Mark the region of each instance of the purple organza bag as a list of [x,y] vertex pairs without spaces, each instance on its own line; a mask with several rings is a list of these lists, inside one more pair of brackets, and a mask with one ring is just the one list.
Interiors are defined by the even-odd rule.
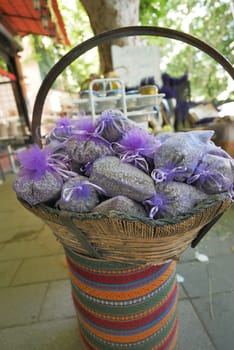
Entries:
[[106,140],[97,132],[95,122],[89,117],[82,117],[77,123],[77,128],[72,137],[67,140],[66,147],[67,152],[71,160],[79,164],[85,165],[92,162],[98,158],[106,155],[110,155],[113,153],[110,146],[110,143]]
[[62,142],[64,141],[73,135],[73,133],[76,128],[76,123],[77,121],[69,117],[64,117],[58,120],[57,120],[55,125],[49,133],[46,138],[46,142],[48,143],[52,141],[52,140],[56,140]]
[[[195,186],[203,191],[208,194],[216,194],[227,191],[231,193],[232,189],[234,180],[234,167],[233,160],[229,157],[224,157],[217,155],[207,153],[203,157],[197,166],[194,172],[191,177],[186,182]],[[221,155],[223,150],[218,150],[221,151]]]
[[219,146],[218,146],[212,141],[210,141],[206,146],[204,153],[205,154],[209,154],[213,155],[218,156],[229,159],[234,166],[234,159],[223,149]]
[[62,192],[60,200],[56,204],[58,208],[75,212],[82,213],[90,212],[100,201],[100,195],[104,193],[104,192],[100,187],[96,185],[91,183],[87,177],[83,176],[77,176],[67,180],[63,185]]
[[187,212],[193,208],[193,207],[207,198],[207,194],[192,186],[185,183],[172,181],[170,182],[165,182],[156,184],[155,186],[156,194],[143,202],[149,214],[149,217],[154,219],[161,218],[174,218],[179,215]]
[[124,115],[121,111],[117,110],[105,110],[97,120],[97,131],[102,137],[110,142],[114,142],[121,138],[124,132],[128,130],[134,126],[134,124],[126,117]]
[[108,197],[114,197],[120,195],[125,196],[133,200],[141,202],[144,200],[153,196],[155,192],[153,179],[143,171],[130,164],[122,162],[118,157],[112,156],[107,156],[98,159],[94,162],[92,168],[90,177],[90,181],[104,189]]
[[202,131],[180,132],[174,134],[167,138],[155,152],[154,157],[154,169],[151,174],[156,183],[159,183],[165,181],[172,181],[174,180],[182,182],[184,181],[192,175],[204,152],[205,147],[209,142],[215,131],[206,130],[208,131]]
[[160,145],[160,144],[155,138],[155,137],[146,130],[136,126],[128,131],[124,133],[122,137],[118,142],[112,143],[112,147],[118,157],[123,161],[131,164],[143,170],[148,173],[152,165],[152,162],[155,152]]
[[41,203],[53,203],[59,198],[61,191],[63,182],[63,178],[68,177],[69,171],[64,164],[57,159],[53,157],[52,150],[46,147],[41,149],[36,145],[32,145],[29,149],[19,152],[17,158],[21,166],[21,167],[14,180],[13,187],[19,198],[23,199],[31,205],[35,205]]
[[164,142],[170,137],[174,135],[174,134],[175,133],[171,132],[167,131],[169,132],[161,132],[156,135],[155,138],[158,142],[162,144]]
[[127,215],[145,217],[147,216],[146,211],[143,205],[125,196],[120,195],[115,197],[111,198],[105,200],[99,204],[94,208],[93,208],[92,212],[102,213],[107,214],[112,211],[118,212]]

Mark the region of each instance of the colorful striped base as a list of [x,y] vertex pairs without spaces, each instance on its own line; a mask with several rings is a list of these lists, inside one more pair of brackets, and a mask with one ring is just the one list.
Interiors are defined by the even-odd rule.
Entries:
[[65,248],[72,285],[72,294],[79,324],[82,341],[86,350],[109,350],[114,349],[151,350],[176,350],[178,334],[177,301],[176,263],[172,261],[159,265],[150,266],[134,265],[112,262],[104,262],[79,256]]

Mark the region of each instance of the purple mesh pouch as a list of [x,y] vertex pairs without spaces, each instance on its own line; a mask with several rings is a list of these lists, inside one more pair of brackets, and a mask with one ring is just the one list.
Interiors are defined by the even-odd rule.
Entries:
[[145,172],[149,172],[149,171],[155,152],[160,145],[160,144],[155,138],[155,137],[146,130],[142,128],[136,126],[128,131],[124,133],[122,137],[118,142],[112,143],[112,147],[115,152],[120,159],[125,162],[133,165],[145,171]]
[[230,158],[226,158],[211,154],[205,154],[202,159],[199,163],[191,177],[187,181],[187,183],[191,184],[202,190],[208,194],[215,194],[227,191],[231,191],[233,185],[234,179],[234,169],[233,160]]
[[121,111],[117,110],[105,110],[97,120],[97,131],[102,137],[110,142],[113,142],[118,140],[123,134],[126,130],[128,130],[134,126],[134,124],[127,118],[124,115]]
[[192,175],[196,167],[204,152],[204,149],[206,145],[210,140],[215,131],[202,131],[180,132],[174,134],[165,140],[161,145],[156,151],[154,155],[154,169],[152,173],[152,176],[156,183],[159,183],[165,181],[172,181],[174,180],[182,182],[184,181]]
[[113,153],[110,146],[109,142],[99,135],[98,131],[97,133],[95,122],[91,118],[87,117],[83,117],[78,121],[76,132],[75,130],[75,135],[68,139],[66,145],[66,149],[69,156],[72,160],[79,164],[83,164],[92,163],[96,159],[105,155],[110,155]]
[[90,212],[100,201],[100,194],[103,194],[103,190],[99,187],[97,185],[93,184],[89,181],[87,177],[81,176],[77,176],[70,179],[64,183],[60,200],[57,202],[57,206],[61,209],[75,212],[82,213]]
[[55,125],[47,136],[46,138],[47,142],[49,142],[53,140],[56,140],[62,142],[73,135],[73,131],[75,130],[76,126],[76,120],[72,119],[69,117],[63,117],[58,120]]
[[19,171],[14,180],[13,187],[19,198],[23,199],[31,205],[35,205],[41,203],[54,203],[59,197],[61,192],[63,181],[62,173],[64,175],[65,168],[61,169],[57,162],[52,158],[50,150],[46,148],[40,149],[37,145],[33,145],[28,149],[18,153],[17,158],[21,166]]
[[155,219],[160,218],[173,218],[178,215],[186,213],[196,205],[201,202],[207,198],[207,194],[192,186],[185,183],[170,181],[172,182],[167,182],[156,184],[155,187],[156,192],[154,196],[144,201],[143,204],[145,205],[150,217]]
[[164,142],[170,137],[174,135],[174,133],[172,132],[162,132],[158,133],[155,137],[155,138],[159,143],[163,143]]
[[231,163],[234,164],[234,159],[223,149],[219,146],[218,146],[212,141],[210,141],[206,146],[204,154],[205,153],[206,153],[230,159]]
[[130,164],[125,163],[118,158],[113,156],[107,156],[96,160],[93,164],[90,177],[90,181],[94,183],[104,189],[108,197],[114,197],[120,195],[125,196],[133,200],[141,202],[146,199],[153,196],[155,192],[153,179],[143,171]]

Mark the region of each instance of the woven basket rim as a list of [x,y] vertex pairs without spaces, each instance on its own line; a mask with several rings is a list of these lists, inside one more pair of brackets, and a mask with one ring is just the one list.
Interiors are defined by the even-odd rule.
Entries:
[[152,227],[178,224],[183,221],[187,220],[193,216],[202,212],[206,209],[223,202],[227,202],[232,203],[232,200],[227,192],[223,192],[223,193],[212,195],[208,198],[199,204],[194,207],[189,211],[184,214],[179,215],[175,218],[152,219],[148,217],[144,217],[129,215],[124,214],[117,211],[112,210],[107,213],[99,213],[95,212],[81,213],[71,212],[73,211],[62,210],[43,204],[31,205],[26,202],[22,199],[18,197],[18,200],[28,207],[35,210],[40,209],[47,213],[52,214],[56,218],[60,217],[62,213],[66,212],[70,219],[85,220],[92,220],[113,218],[122,220],[126,220],[132,222],[137,222],[142,223],[148,225]]
[[184,215],[179,216],[173,220],[168,220],[162,219],[154,220],[149,218],[129,216],[113,211],[105,214],[97,213],[92,213],[80,214],[50,207],[43,204],[31,206],[24,201],[18,198],[23,206],[46,222],[52,230],[56,237],[62,244],[65,248],[72,249],[75,253],[107,261],[148,263],[153,264],[174,259],[176,260],[198,235],[201,229],[205,228],[206,233],[210,228],[206,229],[206,225],[212,223],[213,219],[218,218],[231,206],[232,201],[228,193],[223,193],[218,195],[214,195],[198,205]]

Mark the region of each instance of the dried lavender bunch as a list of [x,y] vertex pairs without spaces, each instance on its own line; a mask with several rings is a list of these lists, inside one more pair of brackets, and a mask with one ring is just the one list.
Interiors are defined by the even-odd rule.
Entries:
[[101,188],[94,184],[89,181],[87,177],[83,176],[77,176],[70,179],[64,183],[60,200],[56,203],[58,207],[63,210],[67,210],[75,212],[82,213],[90,212],[100,201],[100,193],[103,192]]
[[205,147],[209,142],[215,131],[205,130],[207,131],[202,131],[180,132],[174,134],[166,139],[156,151],[154,155],[154,169],[152,173],[152,177],[157,183],[165,181],[172,181],[174,180],[182,182],[184,181],[192,175],[204,152]]
[[168,182],[159,183],[155,185],[156,194],[152,198],[148,199],[143,202],[145,205],[149,213],[149,217],[154,219],[161,218],[174,218],[179,215],[187,212],[193,208],[193,207],[207,198],[206,194],[198,189],[185,183],[172,181]]
[[126,196],[132,199],[140,202],[150,197],[152,197],[155,191],[154,187],[154,183],[151,177],[141,170],[137,168],[130,164],[122,162],[121,160],[116,157],[112,156],[107,156],[97,159],[94,163],[91,171],[90,180],[93,184],[94,183],[102,188],[106,191],[108,197],[114,197],[120,195]]
[[95,208],[93,208],[92,212],[95,212],[107,214],[112,211],[118,212],[127,215],[145,217],[147,216],[146,211],[143,205],[125,196],[120,195],[106,200],[97,205]]

